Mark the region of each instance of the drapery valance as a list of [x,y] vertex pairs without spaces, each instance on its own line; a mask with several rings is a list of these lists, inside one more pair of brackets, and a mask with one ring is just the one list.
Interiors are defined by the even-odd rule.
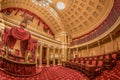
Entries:
[[14,38],[18,40],[23,40],[21,41],[25,40],[28,40],[30,37],[30,33],[21,28],[13,27],[11,30],[11,34]]

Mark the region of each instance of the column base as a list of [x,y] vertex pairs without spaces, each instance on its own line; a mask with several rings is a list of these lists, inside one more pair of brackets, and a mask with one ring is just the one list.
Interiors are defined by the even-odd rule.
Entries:
[[42,66],[43,65],[38,66],[41,68]]
[[46,67],[50,67],[50,65],[46,65]]
[[58,64],[56,65],[60,65],[62,64]]

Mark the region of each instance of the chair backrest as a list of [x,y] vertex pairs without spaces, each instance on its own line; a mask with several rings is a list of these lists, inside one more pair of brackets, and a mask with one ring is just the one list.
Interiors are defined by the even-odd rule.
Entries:
[[107,55],[106,54],[105,59],[109,59],[109,55]]
[[84,59],[87,60],[87,58]]
[[75,63],[79,63],[79,61],[75,61]]
[[103,63],[102,59],[101,61],[100,59],[98,62],[98,67],[102,67]]
[[85,62],[87,63],[85,64],[89,64],[89,60]]
[[97,61],[95,60],[93,60],[92,63],[92,65],[96,65]]
[[92,60],[92,57],[90,57],[89,60]]
[[99,59],[103,59],[103,56],[100,56]]
[[114,53],[113,55],[112,53],[112,58],[116,59],[116,53]]
[[81,63],[84,64],[84,61],[82,59]]
[[94,60],[98,59],[96,58],[98,57],[94,57]]
[[83,60],[83,58],[80,58],[80,60]]
[[71,62],[74,63],[74,59],[72,59]]

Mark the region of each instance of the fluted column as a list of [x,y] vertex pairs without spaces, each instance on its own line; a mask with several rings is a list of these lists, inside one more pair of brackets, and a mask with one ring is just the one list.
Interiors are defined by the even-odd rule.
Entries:
[[39,61],[39,66],[42,67],[42,58],[43,46],[41,42],[40,46],[40,50]]
[[47,56],[46,54],[47,60],[47,67],[49,67],[49,56],[50,58],[49,53],[49,44],[47,47]]
[[55,48],[53,48],[53,66],[55,66]]
[[112,33],[108,34],[110,35],[111,43],[113,51],[115,50],[114,46],[114,42],[113,38]]
[[[38,50],[39,47],[37,45],[37,49],[35,55],[35,62],[36,66],[40,66],[38,64],[39,52],[39,48]],[[31,56],[31,53],[26,54],[28,55],[28,58],[30,54]]]
[[91,56],[92,56],[94,55],[90,53],[89,49],[89,45],[87,45],[87,51],[88,57]]
[[61,65],[60,60],[61,62],[61,53],[59,48],[58,51],[58,65]]
[[98,46],[99,50],[98,54],[99,53],[98,55],[102,53],[100,41],[98,41]]
[[78,46],[76,49],[76,53],[77,57],[79,57],[78,50]]

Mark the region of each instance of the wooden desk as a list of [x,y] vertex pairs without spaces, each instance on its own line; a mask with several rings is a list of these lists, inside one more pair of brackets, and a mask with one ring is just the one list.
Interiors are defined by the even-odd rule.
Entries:
[[112,60],[112,58],[108,59],[104,59],[103,62],[103,68],[109,70],[113,69],[112,68],[112,63],[113,65]]
[[94,72],[96,68],[96,65],[87,65],[85,66],[88,71],[90,72]]
[[87,65],[85,66],[86,72],[85,73],[88,77],[93,78],[95,75],[96,65]]

